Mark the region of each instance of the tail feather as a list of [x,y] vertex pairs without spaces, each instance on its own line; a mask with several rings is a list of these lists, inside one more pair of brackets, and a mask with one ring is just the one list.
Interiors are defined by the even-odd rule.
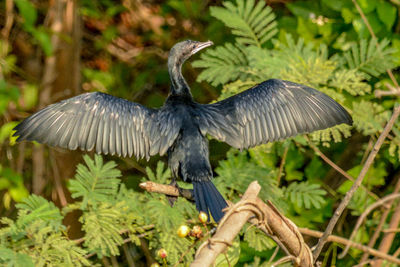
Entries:
[[204,182],[193,182],[193,189],[196,206],[197,210],[205,212],[209,217],[210,211],[212,216],[216,222],[220,221],[224,214],[221,210],[227,207],[227,203],[211,181],[206,181]]

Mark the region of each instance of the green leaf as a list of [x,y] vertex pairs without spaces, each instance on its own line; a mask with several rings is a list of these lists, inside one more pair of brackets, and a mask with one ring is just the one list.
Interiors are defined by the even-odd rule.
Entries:
[[351,11],[352,10],[348,8],[344,8],[341,10],[341,14],[345,22],[346,23],[350,23],[356,18],[356,14],[355,14]]
[[[362,214],[368,206],[375,202],[375,201],[372,197],[368,195],[368,193],[360,188],[358,188],[355,193],[351,199],[349,204],[348,207],[351,211],[352,216],[358,216]],[[350,189],[354,182],[350,181],[345,181],[336,191],[344,195]]]
[[285,197],[291,201],[294,204],[300,207],[305,207],[303,208],[310,209],[313,205],[316,209],[320,209],[325,202],[324,195],[326,195],[326,191],[320,188],[319,184],[311,184],[308,182],[302,182],[298,183],[293,181],[288,187],[284,189]]
[[[385,178],[388,174],[384,162],[379,162],[377,163],[376,163],[368,169],[367,173],[363,181],[363,184],[368,186],[370,188],[374,186],[378,186],[386,184],[385,183]],[[363,165],[358,165],[348,170],[348,173],[353,177],[358,177],[359,173],[360,173],[362,168],[363,168]]]
[[241,153],[233,149],[227,154],[227,159],[219,162],[219,166],[215,170],[218,175],[213,181],[217,188],[221,193],[221,194],[229,199],[234,199],[238,197],[236,193],[243,193],[252,181],[257,180],[262,188],[259,197],[264,200],[270,200],[275,204],[285,210],[286,206],[285,201],[282,201],[282,190],[277,186],[276,175],[277,175],[276,170],[266,167],[259,166],[252,161],[249,162],[246,151]]
[[19,12],[23,18],[24,20],[24,25],[28,28],[29,28],[33,27],[36,22],[37,18],[37,13],[36,9],[32,3],[30,2],[32,1],[24,0],[15,0],[15,3],[18,8]]
[[377,0],[359,0],[357,1],[359,5],[363,11],[365,13],[369,13],[373,11],[376,7],[378,5],[379,5]]
[[102,203],[95,210],[86,212],[83,214],[79,221],[83,223],[82,230],[85,231],[85,240],[84,244],[91,250],[96,252],[99,256],[103,255],[107,256],[112,255],[119,255],[119,251],[118,246],[124,243],[120,233],[122,229],[120,219],[123,218],[123,212],[124,203],[120,203],[119,205],[113,206],[107,203]]
[[344,9],[345,8],[353,7],[353,5],[351,1],[345,0],[338,0],[334,1],[330,0],[322,0],[322,4],[323,3],[332,9],[336,11],[340,11]]
[[241,44],[246,44],[255,45],[260,47],[274,36],[278,32],[275,17],[270,7],[265,5],[265,2],[259,0],[256,5],[254,0],[236,0],[236,6],[231,2],[225,1],[223,4],[224,8],[220,7],[211,7],[210,10],[211,15],[219,19],[228,27],[233,28],[232,33],[238,36],[236,41]]
[[36,39],[43,50],[45,52],[46,56],[51,56],[53,53],[53,47],[51,41],[51,37],[46,31],[44,28],[39,28],[37,29],[32,29],[31,32],[34,38]]
[[383,22],[388,30],[390,30],[392,27],[396,19],[396,7],[392,5],[389,1],[384,1],[380,0],[377,6],[377,11],[379,19]]
[[162,248],[166,250],[168,254],[167,260],[172,264],[167,266],[173,266],[173,264],[177,263],[181,256],[185,254],[184,259],[183,257],[183,262],[189,262],[193,261],[193,254],[195,253],[195,249],[190,247],[191,241],[185,238],[182,238],[177,235],[174,227],[174,231],[170,231],[173,229],[169,229],[165,231],[160,232],[159,237],[159,242]]
[[114,196],[117,192],[120,180],[117,178],[121,176],[121,172],[116,168],[115,162],[111,161],[103,165],[103,158],[99,155],[95,154],[94,161],[88,155],[84,155],[84,160],[88,168],[80,163],[77,167],[77,172],[74,179],[70,181],[68,187],[71,192],[71,196],[74,198],[82,197],[81,209],[85,209],[89,201],[93,205],[109,200],[109,196]]
[[366,101],[362,100],[361,102],[353,102],[353,112],[352,116],[354,121],[354,125],[358,131],[366,135],[370,135],[378,133],[382,131],[384,126],[389,119],[391,114],[390,110],[387,110],[382,106],[376,103]]
[[368,77],[368,76],[361,72],[356,69],[346,70],[348,69],[340,69],[335,72],[333,78],[329,85],[338,89],[341,91],[344,90],[354,96],[361,95],[365,95],[371,93],[371,86],[367,83],[363,81]]
[[362,39],[359,44],[352,44],[350,51],[345,52],[343,55],[345,59],[344,63],[349,69],[353,69],[361,71],[368,75],[367,77],[373,76],[377,77],[387,69],[391,69],[396,66],[394,58],[391,56],[397,51],[389,46],[389,40],[385,39],[378,43],[374,38],[369,41]]
[[314,156],[311,161],[306,167],[304,172],[306,176],[309,180],[322,180],[322,178],[326,176],[327,171],[323,162],[316,156]]
[[37,103],[38,99],[38,86],[31,84],[26,84],[23,88],[23,94],[22,92],[23,100],[23,108],[26,110],[32,109]]
[[2,143],[8,138],[10,138],[14,131],[13,132],[13,128],[19,123],[15,121],[11,121],[11,122],[6,123],[1,126],[0,129],[0,143]]
[[241,80],[246,80],[251,75],[247,73],[249,64],[244,50],[244,46],[238,44],[234,45],[228,43],[223,46],[219,46],[214,49],[209,49],[204,53],[202,53],[199,60],[193,62],[192,65],[195,67],[205,68],[197,78],[197,81],[206,81],[215,86],[240,79]]
[[63,227],[62,223],[63,217],[61,214],[59,209],[55,206],[53,202],[50,202],[40,196],[35,195],[31,195],[26,198],[20,203],[15,206],[19,209],[19,215],[18,219],[16,223],[19,227],[24,227],[33,222],[37,220],[42,220],[45,226],[49,225],[56,230],[62,229]]
[[216,267],[226,267],[235,266],[239,259],[241,249],[240,248],[240,241],[238,237],[237,236],[232,244],[225,253],[219,254],[214,263]]
[[262,251],[270,249],[276,246],[276,243],[264,233],[262,232],[254,226],[249,226],[245,232],[244,239],[247,243],[248,243],[249,247],[253,248],[257,251]]
[[165,163],[161,161],[159,161],[158,163],[157,161],[156,173],[153,172],[150,167],[146,167],[146,172],[148,179],[148,180],[153,181],[159,183],[167,183],[167,179],[172,177],[171,172],[167,165],[166,167],[165,164]]
[[6,264],[3,266],[14,267],[33,267],[35,266],[33,262],[31,257],[29,255],[21,253],[18,253],[8,248],[0,247],[0,263]]

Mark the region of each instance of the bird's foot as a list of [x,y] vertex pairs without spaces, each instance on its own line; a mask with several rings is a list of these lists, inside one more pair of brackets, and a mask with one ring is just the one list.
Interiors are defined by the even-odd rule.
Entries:
[[[169,203],[172,208],[173,206],[176,201],[178,197],[174,196],[167,196],[169,195],[166,196]],[[175,179],[173,179],[169,185],[176,187],[178,190],[179,192],[179,186],[178,188],[177,183]]]
[[[169,185],[176,187],[178,189],[179,195],[185,198],[190,201],[194,201],[193,192],[193,190],[191,189],[187,189],[179,187],[176,181],[174,179]],[[169,203],[172,208],[173,206],[176,201],[178,197],[174,196],[166,196]]]

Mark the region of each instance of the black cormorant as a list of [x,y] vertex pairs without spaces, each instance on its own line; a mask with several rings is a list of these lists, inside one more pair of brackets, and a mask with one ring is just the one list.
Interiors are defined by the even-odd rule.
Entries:
[[78,148],[89,151],[94,149],[98,153],[140,158],[168,154],[168,163],[174,177],[193,184],[193,193],[197,209],[211,214],[217,223],[223,215],[222,210],[227,204],[211,181],[213,175],[209,160],[209,154],[207,134],[236,148],[244,149],[293,136],[300,133],[306,133],[331,127],[340,123],[352,124],[352,120],[347,111],[330,97],[312,88],[291,82],[275,79],[270,79],[234,96],[212,104],[200,104],[194,101],[187,83],[181,73],[181,67],[188,58],[200,50],[214,44],[210,41],[202,42],[187,40],[176,44],[171,50],[168,59],[168,68],[171,81],[171,91],[164,105],[158,109],[152,109],[130,101],[99,92],[87,93],[50,105],[27,118],[15,127],[17,140],[32,140],[42,143],[74,150]]

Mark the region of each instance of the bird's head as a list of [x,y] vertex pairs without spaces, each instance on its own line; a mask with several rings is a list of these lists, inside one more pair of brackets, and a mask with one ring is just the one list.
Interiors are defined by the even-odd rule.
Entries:
[[185,40],[176,44],[171,48],[168,59],[168,64],[171,68],[174,66],[179,68],[188,58],[204,48],[211,46],[213,43],[212,41],[202,42],[189,40]]

